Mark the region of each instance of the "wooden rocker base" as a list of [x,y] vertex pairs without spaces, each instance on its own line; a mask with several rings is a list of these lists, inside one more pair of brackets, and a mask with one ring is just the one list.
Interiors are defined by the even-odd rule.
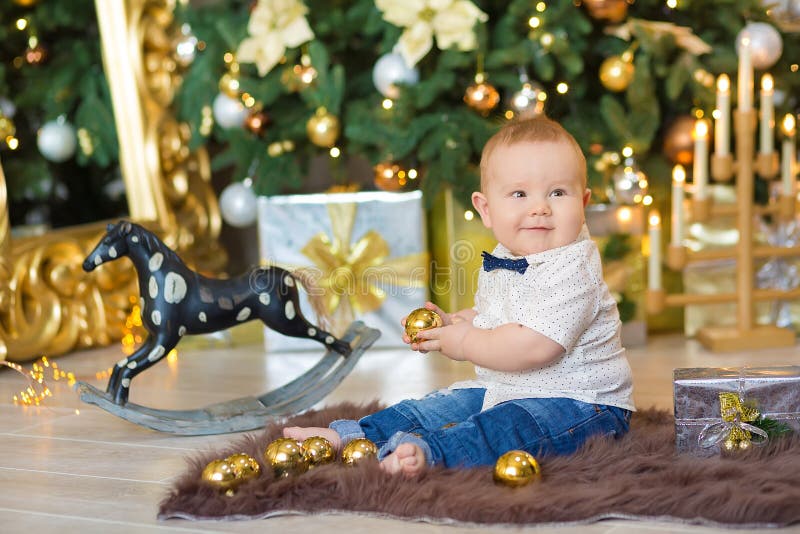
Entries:
[[765,326],[756,326],[748,330],[740,330],[735,327],[706,327],[699,330],[697,334],[698,341],[705,347],[713,352],[727,352],[785,347],[795,345],[795,333],[790,329],[769,325]]
[[292,381],[274,390],[257,397],[245,397],[211,405],[195,410],[162,410],[129,403],[122,405],[114,403],[110,395],[84,382],[78,382],[75,386],[83,402],[94,404],[112,414],[135,424],[159,431],[183,435],[206,435],[238,432],[263,428],[270,421],[307,410],[330,393],[351,371],[364,352],[380,337],[380,332],[358,321],[354,321],[341,339],[351,345],[352,353],[345,357],[329,349],[316,365]]

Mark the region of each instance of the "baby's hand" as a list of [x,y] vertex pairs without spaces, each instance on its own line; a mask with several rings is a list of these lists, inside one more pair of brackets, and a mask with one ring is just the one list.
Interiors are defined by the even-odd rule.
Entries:
[[[429,301],[425,303],[424,308],[433,311],[438,314],[441,318],[444,326],[449,325],[453,323],[453,314],[449,314],[445,312],[440,308],[431,302]],[[409,344],[412,350],[427,353],[429,350],[421,350],[419,342],[413,342],[405,331],[406,322],[408,316],[404,316],[400,321],[404,330],[402,339],[405,344]]]
[[420,340],[417,344],[419,352],[438,351],[450,359],[457,361],[465,361],[464,341],[470,330],[474,328],[470,322],[462,320],[443,327],[420,331],[416,336]]

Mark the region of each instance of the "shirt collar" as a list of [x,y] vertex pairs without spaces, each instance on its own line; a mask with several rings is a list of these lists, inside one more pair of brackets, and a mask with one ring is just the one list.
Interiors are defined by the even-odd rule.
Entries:
[[590,239],[590,234],[587,226],[584,222],[577,237],[573,242],[563,246],[524,256],[517,256],[511,253],[509,249],[503,245],[498,243],[491,254],[501,258],[513,259],[526,258],[529,264],[542,263],[550,260],[557,256],[566,249],[575,245],[580,242]]

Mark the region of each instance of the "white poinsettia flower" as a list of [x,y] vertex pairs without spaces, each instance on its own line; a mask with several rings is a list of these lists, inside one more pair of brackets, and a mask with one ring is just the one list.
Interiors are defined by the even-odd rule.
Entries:
[[255,63],[260,76],[265,76],[281,59],[286,49],[295,47],[314,38],[314,34],[309,25],[305,16],[308,12],[308,8],[299,0],[260,0],[252,11],[248,25],[248,37],[241,42],[236,54],[238,61],[244,63]]
[[469,0],[374,0],[385,21],[405,29],[398,42],[398,51],[404,58],[408,66],[412,67],[428,53],[433,46],[434,36],[438,48],[442,50],[455,47],[461,50],[472,50],[478,45],[474,29],[475,23],[488,21],[488,16]]

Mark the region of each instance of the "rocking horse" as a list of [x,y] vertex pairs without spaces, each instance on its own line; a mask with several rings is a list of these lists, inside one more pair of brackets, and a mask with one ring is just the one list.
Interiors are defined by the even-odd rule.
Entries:
[[[90,272],[103,263],[127,256],[132,261],[138,276],[142,322],[149,335],[141,347],[115,364],[105,392],[83,382],[76,384],[82,399],[132,422],[158,430],[175,433],[199,435],[243,431],[262,427],[268,419],[298,412],[309,408],[332,391],[351,370],[364,351],[380,336],[379,332],[356,321],[340,339],[307,320],[300,311],[298,281],[308,289],[313,286],[308,276],[275,266],[253,268],[251,272],[229,279],[208,278],[188,268],[177,254],[152,233],[134,223],[122,221],[115,225],[108,224],[106,233],[83,263],[83,270]],[[203,409],[178,411],[149,408],[127,402],[133,378],[166,356],[185,335],[202,334],[225,329],[258,318],[268,327],[284,335],[314,339],[325,347],[326,353],[316,365],[290,383],[258,397],[247,397],[209,406]],[[317,302],[308,291],[312,307]]]

